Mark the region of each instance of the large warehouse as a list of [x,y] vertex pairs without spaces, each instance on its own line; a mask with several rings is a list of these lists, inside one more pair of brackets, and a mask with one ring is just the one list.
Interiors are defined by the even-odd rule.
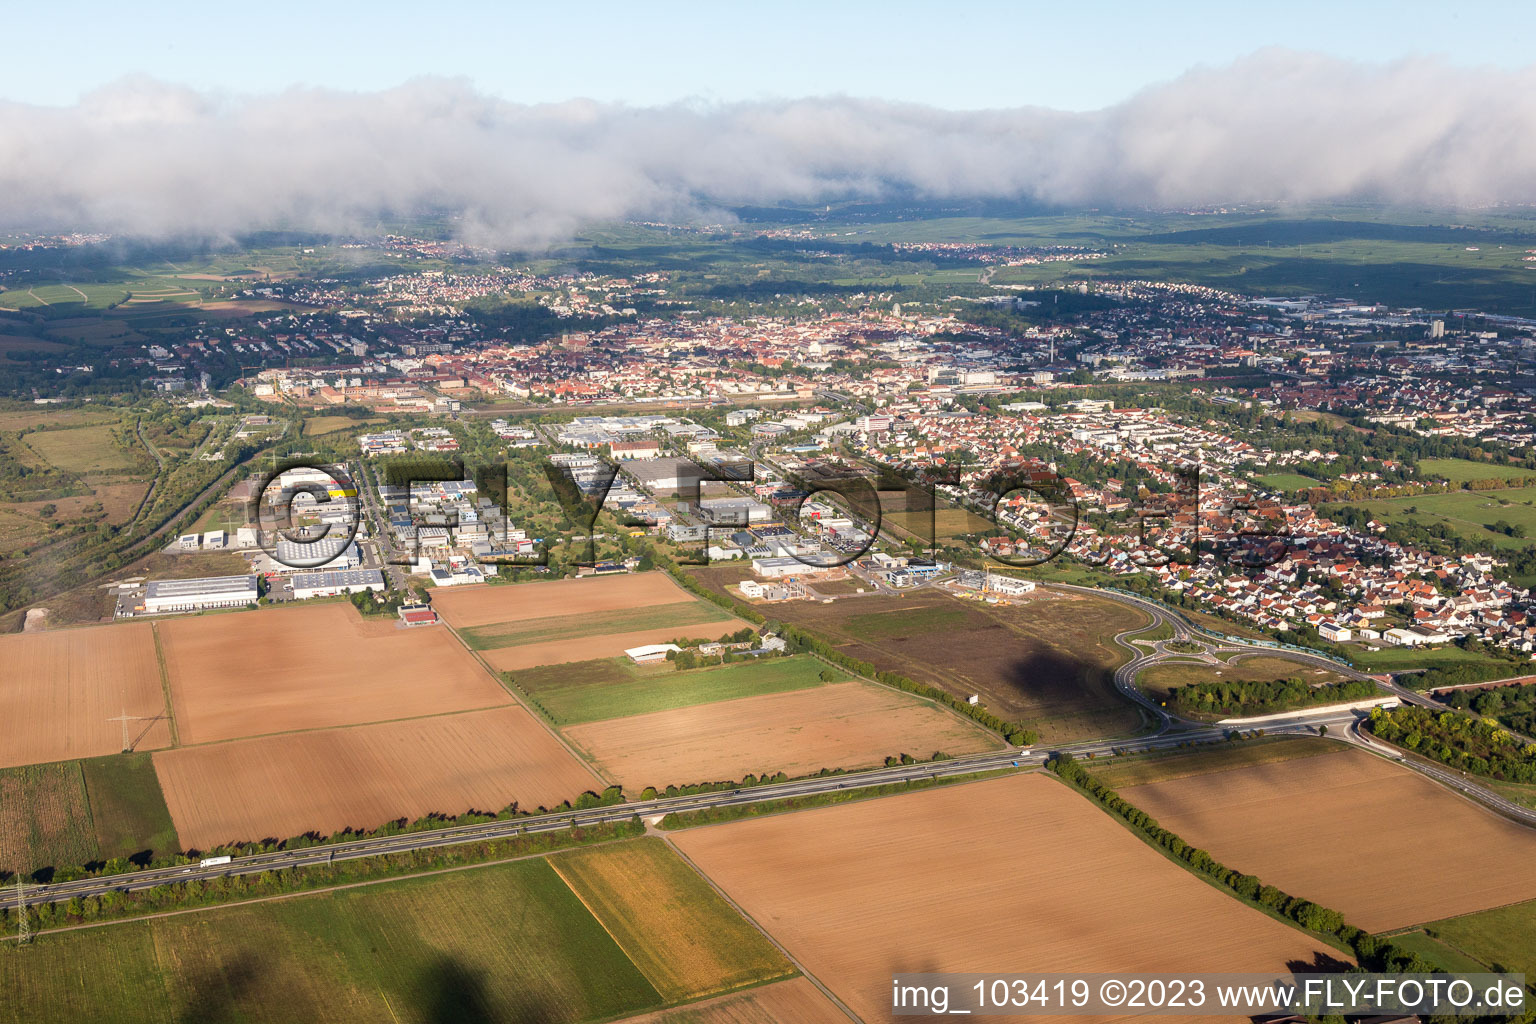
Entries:
[[146,614],[154,614],[219,608],[240,607],[258,602],[257,578],[254,574],[234,576],[152,581],[146,584],[144,610]]
[[376,569],[352,569],[348,570],[298,573],[291,577],[294,598],[301,599],[338,595],[347,592],[382,591],[386,588],[382,572]]

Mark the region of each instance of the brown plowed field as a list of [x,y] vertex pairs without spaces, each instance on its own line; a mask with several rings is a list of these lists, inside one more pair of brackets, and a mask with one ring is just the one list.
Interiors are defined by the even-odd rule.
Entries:
[[447,622],[456,628],[467,628],[526,619],[634,608],[692,601],[694,597],[681,589],[662,571],[511,585],[480,585],[434,590],[431,604]]
[[[1339,953],[1225,895],[1160,855],[1082,797],[1049,777],[1031,774],[683,831],[674,836],[680,849],[811,972],[866,1021],[893,1021],[890,990],[892,972],[1285,972],[1288,962]],[[1070,1017],[1077,1024],[1097,1018]]]
[[0,763],[1,767],[114,754],[122,749],[122,724],[112,720],[125,712],[136,719],[128,723],[130,741],[138,750],[169,746],[170,734],[153,635],[149,624],[139,623],[0,636]]
[[855,681],[796,691],[748,697],[574,726],[564,730],[566,737],[589,753],[609,776],[636,794],[645,786],[739,779],[746,774],[783,771],[794,777],[827,768],[867,766],[902,752],[924,759],[936,751],[957,755],[1000,749],[1003,743],[975,726],[916,698],[873,684]]
[[672,1009],[625,1019],[621,1024],[848,1024],[848,1018],[808,979],[799,977],[749,990]]
[[350,826],[372,828],[399,817],[414,818],[433,812],[456,814],[472,809],[496,811],[515,801],[524,807],[554,806],[600,784],[544,727],[518,706],[424,719],[237,741],[161,752],[153,759],[171,816],[184,845],[200,849],[240,839],[285,838],[311,830],[328,833]]
[[444,629],[398,629],[393,620],[366,621],[351,605],[337,603],[169,620],[159,624],[182,744],[193,744],[302,729],[334,727],[511,704],[513,699]]
[[[1172,830],[1232,868],[1252,874],[1288,892],[1342,912],[1351,924],[1375,932],[1472,912],[1536,897],[1536,832],[1507,821],[1460,798],[1414,772],[1364,752],[1350,750],[1336,755],[1288,760],[1122,789],[1122,795]],[[1381,858],[1394,850],[1413,852],[1400,873],[1384,872]]]
[[[1114,634],[1149,623],[1146,615],[1116,602],[1077,593],[1039,590],[1013,604],[989,605],[930,588],[909,593],[850,596],[830,604],[789,600],[774,606],[769,616],[823,635],[843,654],[939,687],[962,699],[976,693],[987,710],[1009,721],[1020,721],[1037,731],[1043,744],[1133,734],[1142,717],[1113,685],[1114,670],[1130,656],[1113,642]],[[741,570],[729,565],[692,570],[701,583],[718,591],[743,576]]]

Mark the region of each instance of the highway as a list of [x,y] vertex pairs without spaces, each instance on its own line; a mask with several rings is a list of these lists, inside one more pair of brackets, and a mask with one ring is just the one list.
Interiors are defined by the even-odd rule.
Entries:
[[[936,762],[929,762],[703,794],[631,802],[583,810],[568,811],[233,858],[229,863],[204,867],[193,864],[152,869],[28,887],[22,898],[29,905],[60,902],[76,897],[99,896],[112,891],[132,892],[161,885],[340,862],[384,854],[421,850],[551,831],[683,811],[723,807],[1018,767],[1038,767],[1054,752],[1082,757],[1144,752],[1224,739],[1230,727],[1207,726],[1128,739],[1089,741],[1052,750],[1034,749],[1026,755],[1015,749]],[[1343,731],[1354,721],[1354,716],[1326,710],[1265,724],[1265,734],[1315,734],[1318,724]],[[15,906],[15,898],[7,891],[4,905]]]

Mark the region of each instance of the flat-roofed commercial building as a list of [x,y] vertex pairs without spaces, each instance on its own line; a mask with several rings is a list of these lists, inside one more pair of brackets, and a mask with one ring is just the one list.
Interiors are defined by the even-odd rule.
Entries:
[[258,600],[257,578],[254,574],[222,577],[151,581],[146,584],[144,611],[148,614],[246,606]]
[[348,592],[383,591],[386,587],[382,572],[376,569],[355,569],[349,570],[298,573],[291,576],[294,598],[303,600],[316,597],[333,596]]

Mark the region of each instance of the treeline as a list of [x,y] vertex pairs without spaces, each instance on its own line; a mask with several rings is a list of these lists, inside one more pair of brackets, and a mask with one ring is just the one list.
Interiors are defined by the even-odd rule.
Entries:
[[1221,885],[1243,900],[1254,902],[1314,932],[1339,939],[1353,950],[1362,969],[1396,973],[1435,973],[1435,968],[1417,954],[1348,924],[1338,911],[1289,894],[1275,886],[1264,884],[1258,877],[1231,869],[1211,857],[1209,853],[1188,843],[1088,773],[1071,755],[1057,755],[1048,762],[1048,768],[1069,784],[1081,790],[1147,840],[1198,873]]
[[1512,652],[1502,648],[1491,648],[1479,641],[1469,639],[1464,642],[1458,641],[1458,647],[1494,659],[1487,662],[1460,662],[1433,667],[1421,672],[1401,676],[1400,681],[1416,690],[1425,690],[1490,681],[1519,674],[1526,663],[1519,660]]
[[[749,773],[739,781],[720,781],[668,786],[660,790],[656,787],[646,787],[641,793],[639,799],[645,801],[666,797],[689,796],[749,788],[795,781],[842,776],[849,773],[848,768],[823,768],[816,772],[792,777],[781,771],[771,774],[765,773],[760,776]],[[935,751],[927,759],[919,759],[906,753],[885,757],[884,767],[911,765],[927,762],[934,763],[951,760],[952,756],[941,751]]]
[[[135,870],[193,864],[206,855],[241,856],[306,849],[375,838],[434,831],[454,827],[616,805],[625,802],[620,786],[609,786],[601,794],[591,791],[582,794],[574,802],[566,801],[553,808],[540,807],[532,811],[523,809],[515,802],[496,812],[470,810],[457,815],[431,813],[413,820],[404,818],[393,820],[373,829],[348,828],[328,835],[310,832],[281,840],[273,838],[225,843],[208,850],[189,850],[175,856],[142,862],[119,858],[89,865],[45,868],[31,875],[36,882],[64,882],[100,875],[124,874]],[[14,873],[0,870],[0,884],[10,879]]]
[[1367,727],[1380,739],[1467,773],[1509,782],[1536,783],[1536,745],[1527,745],[1495,723],[1450,710],[1440,712],[1416,706],[1403,706],[1392,710],[1378,708],[1373,711]]
[[[330,863],[171,883],[133,891],[114,890],[105,894],[31,907],[26,912],[34,928],[45,929],[204,907],[266,897],[329,888],[408,875],[643,836],[645,827],[637,818],[630,821],[575,827],[568,830],[470,842],[449,846],[384,854]],[[14,931],[18,923],[16,906],[9,905],[0,910],[0,928]]]
[[464,479],[464,464],[461,459],[442,456],[401,455],[388,457],[381,460],[378,471],[385,484],[398,487],[408,486],[412,481],[447,481]]
[[1449,691],[1438,698],[1452,708],[1472,711],[1480,715],[1497,718],[1512,728],[1529,735],[1536,735],[1536,684],[1525,683],[1478,689],[1468,689]]
[[1369,680],[1350,680],[1313,686],[1301,679],[1291,678],[1271,681],[1219,681],[1191,684],[1174,689],[1170,695],[1170,702],[1176,710],[1189,713],[1234,715],[1260,713],[1367,699],[1378,692],[1376,684]]

